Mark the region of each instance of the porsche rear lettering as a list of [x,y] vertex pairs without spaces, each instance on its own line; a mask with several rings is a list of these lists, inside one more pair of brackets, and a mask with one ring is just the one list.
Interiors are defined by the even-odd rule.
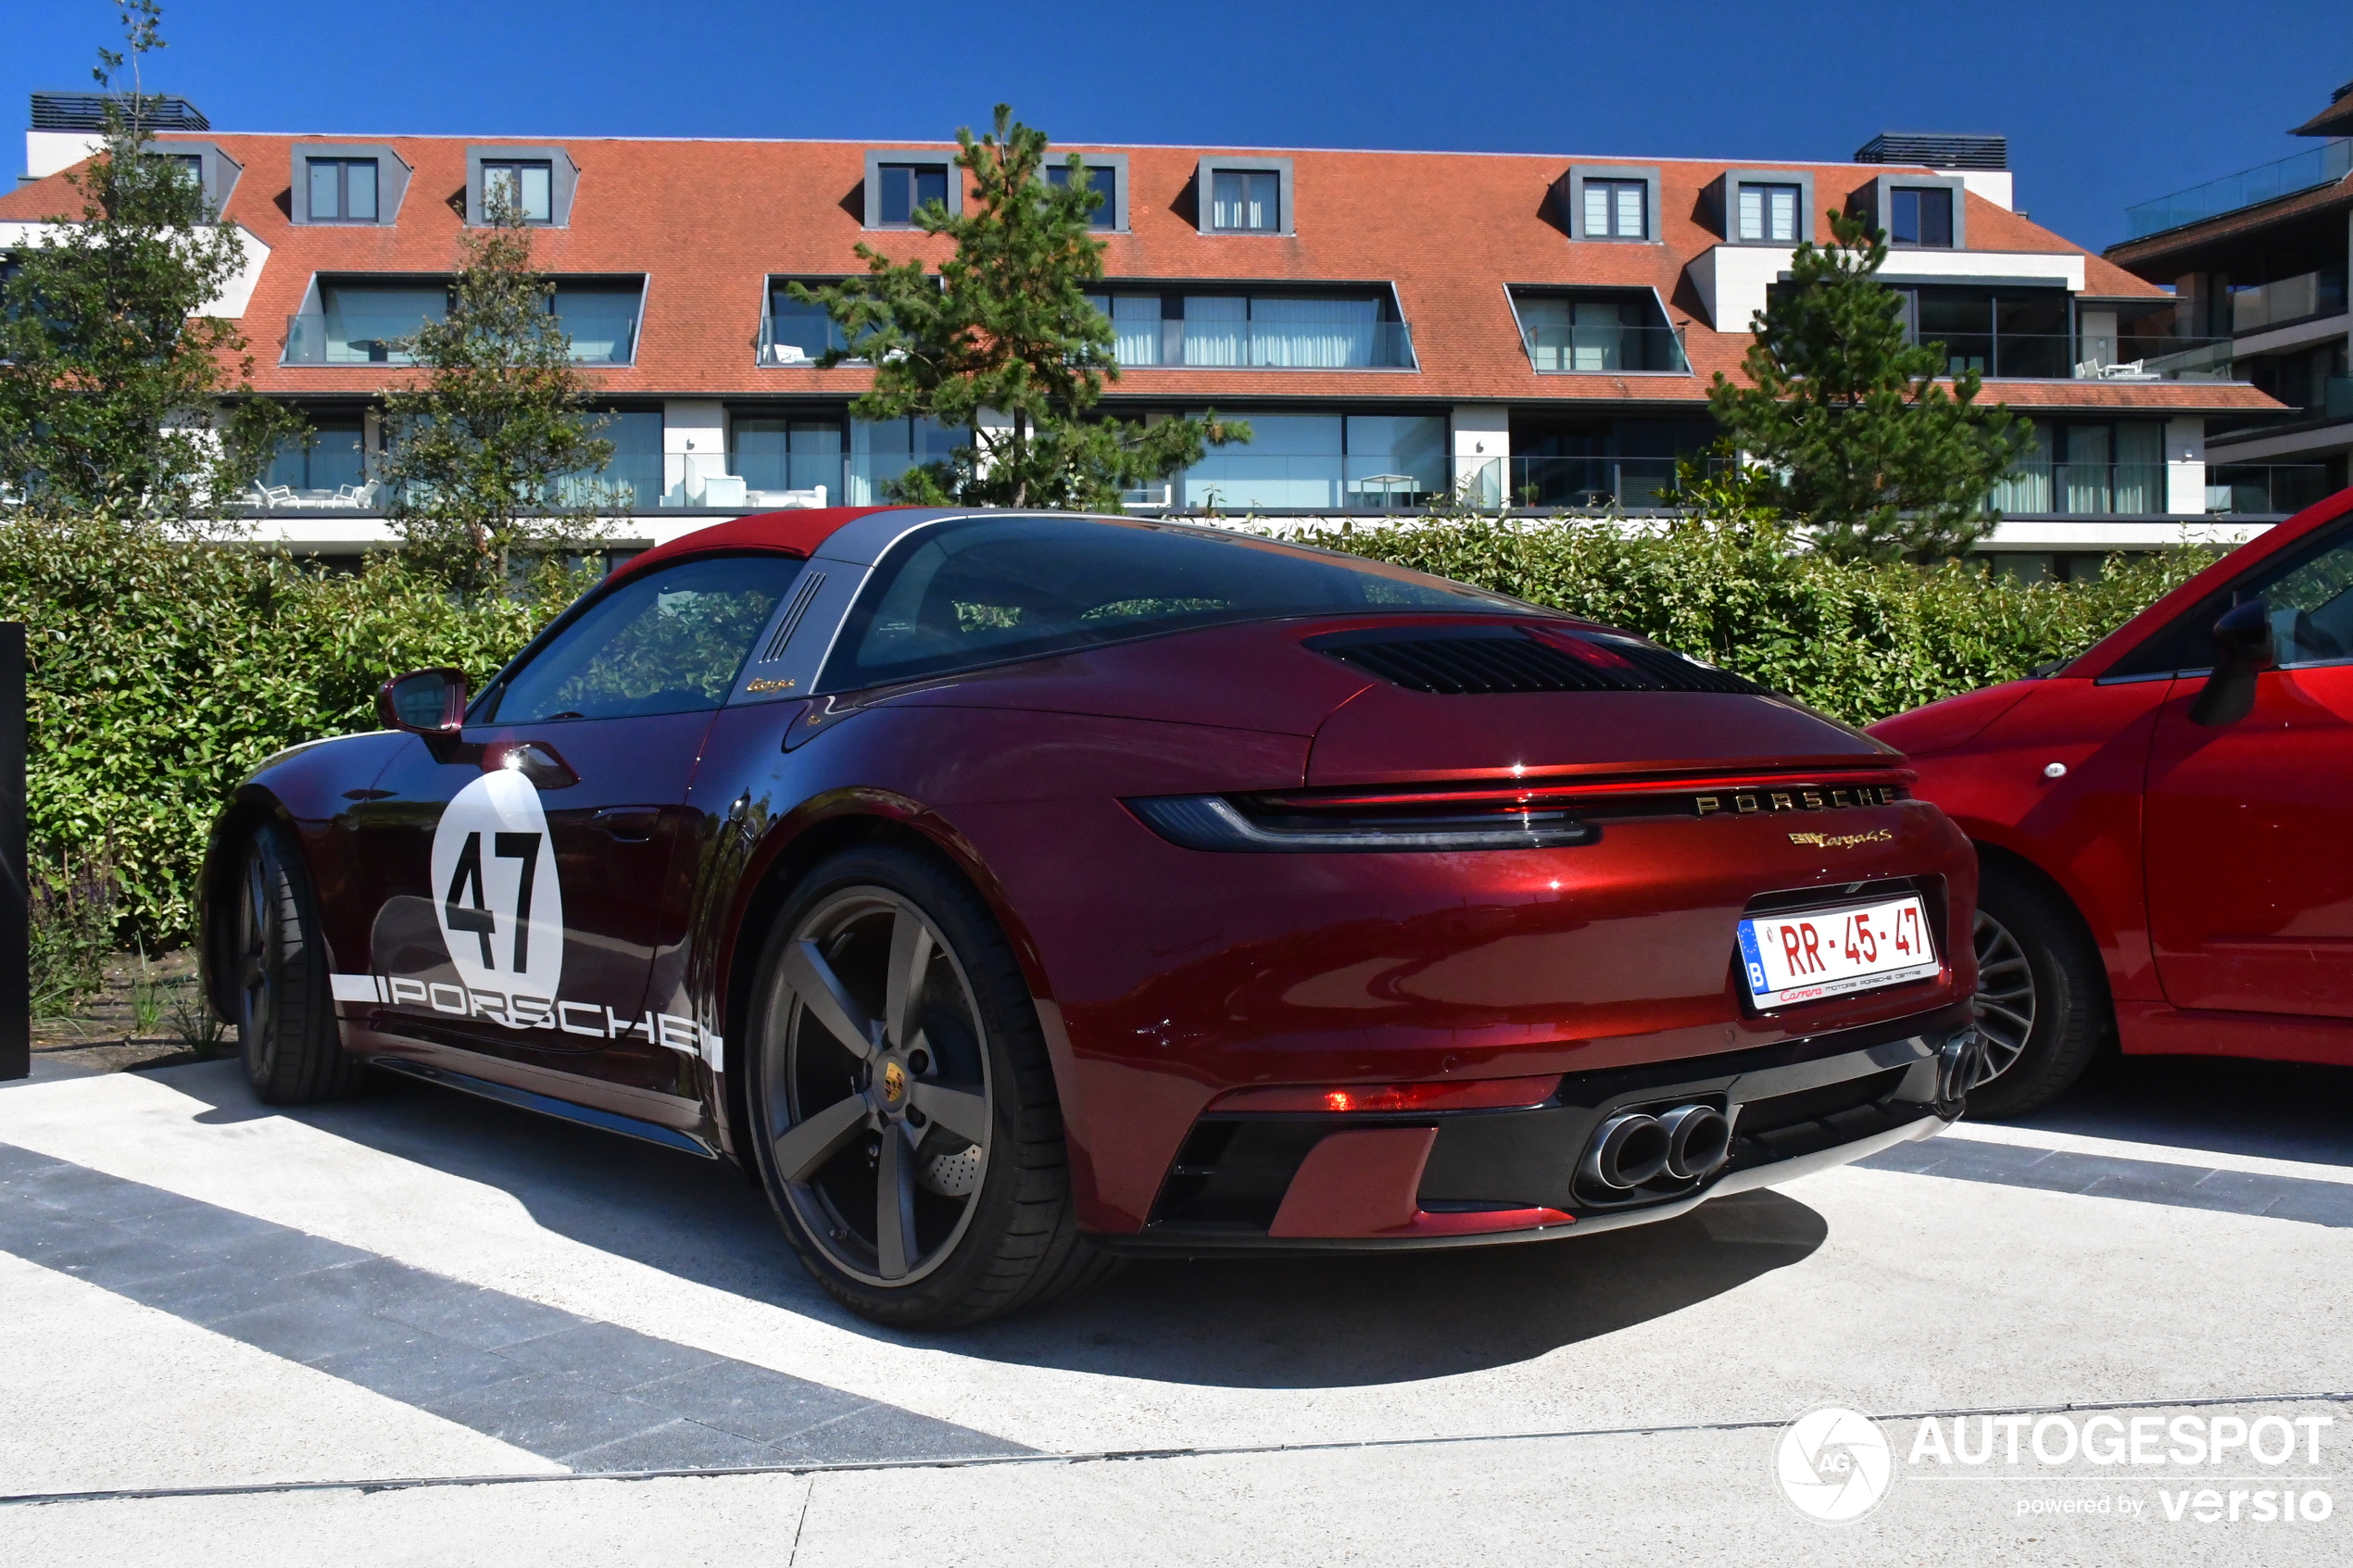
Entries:
[[1763,792],[1700,795],[1693,797],[1695,814],[1701,817],[1726,812],[1738,815],[1846,809],[1894,804],[1898,797],[1894,786],[1866,786],[1848,789],[1806,789],[1789,792]]

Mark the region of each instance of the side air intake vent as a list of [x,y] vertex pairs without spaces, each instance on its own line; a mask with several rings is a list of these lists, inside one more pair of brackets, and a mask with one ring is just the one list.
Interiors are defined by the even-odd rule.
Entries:
[[1767,689],[1738,676],[1635,640],[1551,626],[1522,628],[1448,628],[1403,633],[1385,630],[1335,633],[1306,639],[1303,646],[1407,689],[1441,695],[1630,691],[1664,691],[1767,695]]

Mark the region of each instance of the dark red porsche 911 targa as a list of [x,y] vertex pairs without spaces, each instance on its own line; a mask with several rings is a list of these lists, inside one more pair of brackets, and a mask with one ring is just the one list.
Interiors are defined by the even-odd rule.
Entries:
[[900,509],[787,512],[716,526],[640,556],[577,603],[471,699],[458,671],[427,670],[386,683],[380,732],[308,744],[270,760],[218,822],[206,878],[208,983],[262,1098],[280,1104],[341,1094],[371,1064],[749,1166],[811,1271],[854,1310],[900,1324],[966,1322],[1048,1299],[1126,1252],[1452,1246],[1575,1235],[1656,1218],[1940,1130],[1982,1066],[1971,1020],[1974,858],[1890,748],[1724,672],[1623,633],[1402,569],[1217,530],[1126,519]]

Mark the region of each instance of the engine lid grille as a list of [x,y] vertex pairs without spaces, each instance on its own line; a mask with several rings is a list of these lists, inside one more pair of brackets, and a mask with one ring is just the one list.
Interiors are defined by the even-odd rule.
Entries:
[[1302,646],[1408,689],[1438,695],[1650,691],[1769,695],[1767,689],[1740,676],[1632,639],[1551,625],[1528,627],[1457,628],[1403,631],[1383,629],[1331,633],[1304,639]]

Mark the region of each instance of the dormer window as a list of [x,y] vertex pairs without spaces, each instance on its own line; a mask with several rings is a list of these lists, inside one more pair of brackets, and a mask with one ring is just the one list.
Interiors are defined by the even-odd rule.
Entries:
[[579,177],[579,169],[561,147],[472,146],[468,148],[467,222],[473,228],[489,224],[494,205],[509,205],[526,225],[568,227]]
[[1966,249],[1966,187],[1960,177],[1923,174],[1883,174],[1853,194],[1852,203],[1872,228],[1884,232],[1891,245],[1900,248]]
[[411,169],[388,145],[375,144],[296,143],[292,151],[292,216],[297,224],[389,224],[396,220]]
[[308,211],[313,220],[374,221],[378,212],[377,165],[375,159],[314,158],[308,160]]
[[1280,228],[1279,181],[1273,172],[1227,170],[1217,172],[1213,181],[1213,230],[1228,232],[1277,232]]
[[1588,238],[1645,239],[1647,235],[1645,188],[1640,182],[1593,180],[1584,185],[1584,222]]
[[1897,188],[1892,193],[1889,234],[1893,245],[1934,248],[1952,248],[1954,240],[1952,192],[1944,189]]
[[552,221],[552,168],[548,162],[535,160],[485,161],[483,167],[483,199],[486,214],[503,199],[526,222],[546,224]]
[[1201,160],[1196,183],[1200,232],[1205,234],[1289,235],[1295,232],[1292,164],[1289,158],[1209,157]]
[[1574,240],[1586,241],[1648,242],[1658,238],[1659,173],[1655,167],[1573,166],[1556,185],[1556,213]]
[[1727,244],[1788,247],[1813,237],[1814,182],[1809,170],[1729,169],[1706,188],[1705,207],[1716,220]]
[[165,159],[181,177],[194,184],[201,194],[207,212],[216,216],[224,209],[242,172],[242,166],[211,143],[177,140],[145,142],[143,152]]
[[887,227],[912,225],[915,213],[926,206],[946,207],[947,167],[943,165],[884,165],[881,169],[881,208],[877,220]]
[[1800,190],[1793,184],[1743,184],[1737,190],[1737,238],[1745,243],[1796,244]]
[[[1124,155],[1101,155],[1085,154],[1084,175],[1087,188],[1101,194],[1102,200],[1090,214],[1090,227],[1101,232],[1125,232],[1128,229],[1126,192],[1126,160]],[[1067,187],[1072,176],[1066,162],[1049,165],[1044,171],[1047,182],[1054,187]]]
[[864,185],[864,226],[869,229],[900,229],[915,227],[915,215],[927,206],[937,205],[952,217],[961,214],[963,184],[950,157],[943,154],[902,151],[870,151],[866,156],[866,176]]

